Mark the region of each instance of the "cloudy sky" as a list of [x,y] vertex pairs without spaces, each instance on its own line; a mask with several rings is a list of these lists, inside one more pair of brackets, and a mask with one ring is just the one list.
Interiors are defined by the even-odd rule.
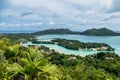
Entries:
[[80,31],[85,30],[91,28],[99,28],[106,27],[110,29],[120,31],[120,0],[1,0],[0,3],[0,29],[3,30],[8,30],[6,29],[12,30],[16,29],[21,30],[40,30],[52,28],[68,28],[72,30],[76,30]]

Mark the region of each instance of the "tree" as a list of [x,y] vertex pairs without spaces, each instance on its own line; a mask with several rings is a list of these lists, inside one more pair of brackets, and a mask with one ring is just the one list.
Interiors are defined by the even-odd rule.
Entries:
[[27,51],[23,54],[26,54],[24,58],[20,58],[22,59],[20,61],[19,64],[15,63],[10,66],[7,68],[10,73],[15,73],[15,75],[19,73],[24,74],[25,78],[25,80],[59,80],[61,77],[61,73],[55,65],[52,65],[49,63],[48,62],[44,57],[42,53],[38,50],[33,48],[29,48],[28,51]]
[[4,52],[6,48],[10,45],[9,42],[10,41],[6,38],[2,38],[0,41],[0,61],[3,61],[4,57]]
[[8,49],[7,47],[4,53],[5,58],[8,60],[9,60],[10,63],[18,62],[19,59],[22,54],[22,50],[21,52],[20,47],[17,43],[16,45],[9,46]]

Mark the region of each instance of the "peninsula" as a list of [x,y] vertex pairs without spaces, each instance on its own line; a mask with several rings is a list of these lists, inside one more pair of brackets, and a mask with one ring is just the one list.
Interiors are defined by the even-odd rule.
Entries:
[[89,50],[102,51],[114,51],[114,48],[113,48],[107,44],[103,43],[87,43],[81,42],[77,40],[73,40],[63,39],[58,38],[53,40],[52,40],[48,42],[49,41],[39,41],[35,40],[31,42],[35,44],[55,44],[63,47],[68,49],[77,50]]

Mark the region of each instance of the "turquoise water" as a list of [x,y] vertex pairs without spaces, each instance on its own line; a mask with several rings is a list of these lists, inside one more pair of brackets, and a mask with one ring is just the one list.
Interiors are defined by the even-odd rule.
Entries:
[[[38,40],[46,40],[44,41],[48,40],[47,41],[57,38],[62,38],[67,39],[78,40],[84,42],[95,42],[102,43],[106,43],[113,47],[114,49],[115,47],[115,52],[120,55],[120,36],[92,36],[78,35],[45,35],[37,37]],[[67,54],[72,54],[84,56],[89,54],[93,54],[99,52],[97,51],[83,50],[70,50],[60,46],[53,44],[32,44],[35,45],[40,45],[38,46],[43,45],[49,47],[51,49],[53,49],[59,52]]]

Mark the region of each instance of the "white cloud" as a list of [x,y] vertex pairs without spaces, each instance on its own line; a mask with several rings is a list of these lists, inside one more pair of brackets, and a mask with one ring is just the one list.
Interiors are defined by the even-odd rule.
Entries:
[[[73,27],[77,26],[80,27],[81,25],[85,25],[96,26],[107,24],[108,26],[112,23],[111,22],[117,23],[116,22],[115,20],[119,21],[119,17],[118,19],[114,19],[107,21],[102,21],[107,18],[110,19],[112,15],[119,15],[120,13],[109,13],[105,12],[109,10],[114,6],[114,1],[119,1],[117,0],[8,0],[9,3],[11,7],[10,6],[9,10],[4,10],[0,12],[0,16],[5,17],[6,21],[8,20],[8,22],[10,21],[14,23],[17,22],[17,23],[13,25],[7,24],[0,24],[1,25],[5,25],[18,27],[23,26],[28,27],[44,25],[44,26],[48,25],[47,26],[61,25],[61,27],[65,25]],[[25,13],[31,13],[31,14],[23,16],[20,15]],[[40,23],[38,22],[43,22],[47,24]],[[24,22],[23,24],[20,22]],[[117,25],[119,24],[118,22]],[[13,8],[14,6],[14,10]],[[64,23],[65,22],[67,23]],[[17,24],[18,23],[20,24]]]
[[42,25],[44,24],[42,22],[34,23],[30,23],[18,24],[10,24],[12,23],[8,24],[3,22],[4,23],[0,23],[0,27],[12,27],[10,28],[19,27],[38,27]]
[[23,24],[23,26],[28,27],[32,26],[33,27],[40,26],[44,23],[40,22],[38,23],[31,23]]
[[[73,16],[82,12],[85,13],[81,10],[84,10],[86,8],[90,9],[85,11],[88,11],[90,13],[94,13],[93,15],[97,13],[98,12],[102,12],[100,11],[104,12],[111,8],[113,4],[114,0],[61,0],[63,1],[55,0],[8,0],[11,5],[17,6],[21,6],[27,8],[36,10],[40,10],[42,13],[44,10],[48,10],[45,12],[49,14],[50,11],[57,14],[57,15],[61,15],[60,16],[69,18],[69,17]],[[33,16],[35,16],[34,14]],[[76,9],[77,8],[79,9]]]
[[1,24],[0,22],[0,26],[3,26],[7,24],[3,22]]
[[77,4],[82,5],[89,6],[94,3],[95,0],[67,0],[67,1]]
[[20,13],[16,11],[9,9],[3,9],[0,13],[1,16],[6,17],[17,17],[15,18],[19,17]]
[[112,9],[110,9],[107,11],[111,13],[115,12],[119,12],[120,10],[120,0],[114,0],[113,4],[111,8]]
[[[57,0],[49,0],[51,1],[47,0],[9,0],[9,1],[12,5],[19,6],[23,6],[27,8],[36,9],[43,9],[41,10],[46,9],[47,9],[51,11],[60,15],[66,15],[70,12],[74,12],[74,10],[69,8],[68,6],[67,8],[67,4],[57,2]],[[64,14],[63,12],[64,10]]]
[[47,23],[50,25],[54,25],[55,23],[55,22],[51,20]]
[[100,3],[108,9],[110,9],[112,7],[114,0],[100,0]]

